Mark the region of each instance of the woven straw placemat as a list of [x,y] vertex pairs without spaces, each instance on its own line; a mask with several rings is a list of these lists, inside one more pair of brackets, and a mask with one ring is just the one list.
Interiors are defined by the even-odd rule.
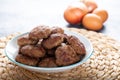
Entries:
[[70,28],[68,28],[69,30],[77,32],[77,33],[87,37],[92,43],[94,48],[94,50],[93,54],[89,60],[83,64],[71,70],[63,72],[55,73],[38,73],[30,71],[27,70],[17,66],[9,61],[7,57],[6,57],[4,53],[4,49],[8,41],[12,38],[18,34],[13,34],[6,37],[4,37],[0,38],[0,80],[120,80],[120,43],[106,35],[99,33],[82,29]]

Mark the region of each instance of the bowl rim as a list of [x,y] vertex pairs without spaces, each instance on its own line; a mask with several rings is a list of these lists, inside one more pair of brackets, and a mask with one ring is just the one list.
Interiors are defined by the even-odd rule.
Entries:
[[14,63],[19,66],[26,67],[27,69],[27,67],[31,69],[36,69],[49,71],[50,70],[58,70],[72,68],[78,66],[81,64],[82,64],[88,60],[90,58],[94,51],[93,47],[90,41],[91,40],[89,40],[85,37],[82,35],[78,34],[75,32],[70,31],[68,30],[64,30],[67,31],[68,31],[70,32],[74,34],[79,35],[88,41],[92,50],[91,51],[87,57],[86,59],[80,61],[73,64],[67,66],[55,67],[43,67],[31,66],[17,62],[17,60],[16,62],[14,58],[14,60],[9,57],[8,54],[7,49],[7,45],[11,43],[10,42],[14,41],[13,40],[18,38],[19,37],[29,33],[30,32],[26,32],[18,35],[14,37],[9,41],[8,42],[4,50],[5,54],[9,60],[13,62]]

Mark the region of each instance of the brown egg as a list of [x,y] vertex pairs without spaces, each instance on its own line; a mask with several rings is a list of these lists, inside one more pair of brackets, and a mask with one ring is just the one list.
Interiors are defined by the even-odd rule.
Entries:
[[90,12],[90,13],[99,6],[97,4],[94,0],[84,0],[82,1],[88,8],[88,12]]
[[77,3],[74,3],[68,6],[68,7],[64,12],[64,18],[68,23],[73,24],[78,24],[82,22],[82,19],[85,14],[87,14],[88,10],[86,5],[84,3],[80,2],[75,2]]
[[95,14],[101,17],[103,24],[108,18],[108,12],[106,10],[97,8],[92,12]]
[[103,26],[102,25],[102,21],[100,17],[95,14],[90,13],[86,15],[85,15],[82,21],[83,26],[88,29],[91,30],[97,31],[101,29]]

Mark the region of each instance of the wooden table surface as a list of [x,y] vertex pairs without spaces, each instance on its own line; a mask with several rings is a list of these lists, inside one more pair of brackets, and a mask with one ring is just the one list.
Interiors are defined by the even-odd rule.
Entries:
[[[0,37],[8,35],[12,33],[19,32],[24,32],[29,31],[34,27],[40,24],[42,24],[52,26],[68,27],[70,25],[64,20],[63,15],[63,13],[67,6],[73,2],[78,1],[80,0],[0,0]],[[104,27],[100,32],[107,35],[112,37],[117,40],[120,41],[120,36],[119,38],[120,32],[120,25],[119,27],[120,21],[120,11],[119,9],[120,5],[120,1],[118,0],[95,0],[100,8],[103,8],[107,10],[109,14],[109,16],[108,20],[104,23]],[[73,27],[75,27],[74,25]],[[81,28],[80,26],[79,28]]]

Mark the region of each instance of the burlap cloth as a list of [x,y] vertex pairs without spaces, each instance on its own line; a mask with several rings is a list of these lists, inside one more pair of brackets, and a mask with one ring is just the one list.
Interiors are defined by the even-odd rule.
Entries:
[[120,80],[120,43],[106,35],[99,33],[91,31],[89,31],[82,29],[80,29],[72,28],[68,30],[74,31],[79,33],[77,34],[81,34],[85,36],[92,42],[94,49],[94,50],[93,54],[89,60],[83,64],[71,70],[63,72],[57,73],[38,73],[29,71],[17,66],[9,61],[7,57],[5,56],[4,52],[4,48],[9,40],[18,34],[13,34],[6,37],[4,37],[0,38],[0,80]]

